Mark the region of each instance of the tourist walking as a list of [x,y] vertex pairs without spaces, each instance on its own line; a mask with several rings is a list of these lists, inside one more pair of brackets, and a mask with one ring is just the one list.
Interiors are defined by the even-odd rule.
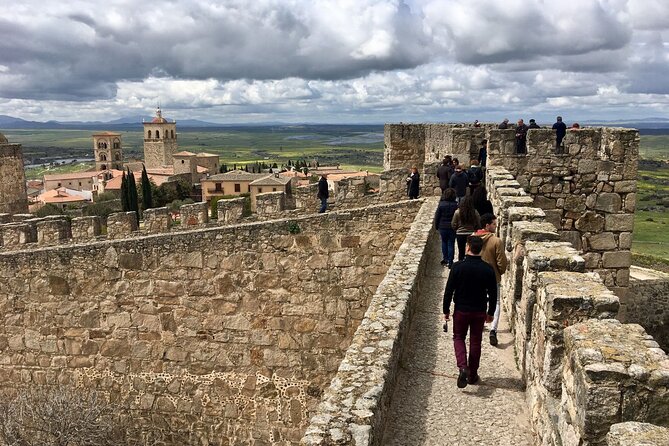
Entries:
[[[465,260],[454,264],[449,275],[444,293],[443,304],[444,321],[449,321],[451,301],[454,300],[453,325],[453,339],[458,371],[457,387],[463,388],[470,384],[474,384],[479,381],[478,370],[480,362],[482,337],[484,324],[493,320],[497,301],[497,288],[494,269],[480,258],[481,251],[483,247],[483,240],[479,237],[471,235],[467,238]],[[469,358],[465,342],[469,330]]]
[[498,129],[508,129],[509,127],[509,120],[510,119],[506,118],[498,125]]
[[517,126],[515,130],[516,144],[516,154],[523,154],[527,153],[526,146],[526,139],[528,128],[528,126],[524,123],[523,119],[518,119]]
[[456,234],[451,224],[453,217],[458,207],[456,200],[456,195],[455,190],[451,188],[447,188],[443,193],[435,214],[434,221],[435,229],[439,231],[441,238],[442,260],[441,265],[451,268],[453,264],[455,246]]
[[454,168],[454,172],[450,179],[449,183],[449,187],[455,189],[456,195],[456,199],[458,203],[464,198],[467,192],[467,188],[469,183],[468,175],[463,170],[461,164],[456,164]]
[[481,222],[482,228],[474,234],[482,239],[483,243],[483,247],[481,253],[481,258],[492,267],[495,273],[497,286],[497,302],[493,320],[490,327],[489,340],[492,346],[498,346],[497,331],[501,311],[500,298],[500,291],[501,277],[505,272],[508,266],[508,262],[503,244],[500,238],[495,235],[497,224],[497,219],[495,215],[491,213],[481,214]]
[[487,213],[493,213],[493,207],[491,201],[487,199],[487,191],[485,186],[481,185],[472,192],[471,196],[473,203],[474,207],[481,216]]
[[480,165],[482,169],[485,169],[487,164],[487,140],[483,139],[481,143],[481,146],[479,150],[478,160]]
[[419,195],[419,191],[420,185],[419,187],[420,178],[417,167],[413,166],[411,169],[411,172],[409,176],[406,180],[407,181],[408,197],[410,199],[417,199]]
[[467,237],[480,228],[480,214],[475,210],[471,196],[466,196],[461,201],[457,210],[454,214],[451,225],[456,232],[456,237],[458,249],[458,261],[463,261],[465,254],[465,248]]
[[317,198],[321,200],[321,205],[319,213],[323,213],[326,212],[327,206],[327,201],[329,197],[329,191],[327,179],[327,174],[323,173],[321,176],[318,183],[318,193]]
[[556,131],[556,153],[560,154],[564,152],[564,148],[562,144],[563,139],[566,134],[567,128],[566,124],[562,121],[562,117],[557,115],[556,122],[553,124],[552,129]]
[[479,161],[473,158],[470,162],[470,167],[467,172],[470,194],[478,187],[480,186],[483,178],[483,171],[479,165]]
[[441,166],[438,167],[437,175],[442,193],[443,194],[449,186],[449,180],[453,173],[453,169],[451,156],[447,155],[444,159]]

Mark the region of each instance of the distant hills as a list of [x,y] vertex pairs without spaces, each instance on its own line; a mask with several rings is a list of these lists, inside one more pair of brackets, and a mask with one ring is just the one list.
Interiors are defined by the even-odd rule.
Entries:
[[[0,115],[0,129],[66,129],[75,130],[80,129],[103,130],[130,130],[141,129],[143,120],[147,122],[154,118],[139,115],[133,116],[128,116],[106,122],[98,121],[51,121],[43,122],[26,120],[6,115]],[[582,125],[608,126],[632,128],[643,130],[667,130],[663,133],[669,133],[669,119],[656,117],[622,120],[603,120],[581,121]],[[215,123],[193,119],[177,120],[178,127],[185,128],[218,128],[283,126],[288,127],[341,126],[349,127],[355,124],[290,124],[278,122],[271,122],[240,124],[225,124]],[[360,124],[365,127],[380,127],[381,125]]]

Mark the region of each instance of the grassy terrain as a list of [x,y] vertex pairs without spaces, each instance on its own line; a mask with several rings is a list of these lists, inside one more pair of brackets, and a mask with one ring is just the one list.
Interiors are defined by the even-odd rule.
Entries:
[[642,135],[640,138],[640,154],[643,159],[656,160],[669,160],[669,135]]
[[41,180],[45,174],[49,175],[70,173],[86,171],[91,169],[94,167],[94,163],[78,162],[77,163],[73,163],[56,166],[51,166],[28,168],[25,169],[26,175],[26,179],[37,179]]

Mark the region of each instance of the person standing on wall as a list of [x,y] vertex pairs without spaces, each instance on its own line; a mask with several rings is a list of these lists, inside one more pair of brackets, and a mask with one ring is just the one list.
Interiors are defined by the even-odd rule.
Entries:
[[444,159],[441,166],[438,168],[437,175],[439,182],[440,188],[443,194],[449,186],[449,182],[450,178],[453,173],[452,162],[451,156],[447,155]]
[[471,196],[465,196],[459,204],[458,210],[454,214],[451,225],[455,231],[458,248],[458,261],[462,261],[465,256],[466,241],[468,236],[470,235],[480,228],[480,216],[474,207]]
[[413,166],[410,174],[407,178],[408,198],[411,199],[417,199],[419,195],[420,183],[420,176],[417,167]]
[[469,181],[467,174],[463,170],[461,164],[456,164],[454,168],[454,173],[451,177],[449,181],[449,187],[455,189],[456,193],[456,199],[459,204],[466,194]]
[[479,150],[478,160],[481,167],[481,168],[485,170],[487,163],[487,140],[483,139],[481,143],[481,146]]
[[528,126],[524,123],[523,119],[519,119],[517,123],[516,131],[515,135],[516,139],[516,154],[523,154],[527,153],[526,144],[526,139],[528,128]]
[[[451,301],[454,300],[453,327],[453,339],[458,371],[457,388],[463,388],[470,384],[474,384],[479,381],[478,371],[480,360],[484,324],[493,320],[497,299],[497,288],[494,271],[491,266],[482,260],[480,254],[484,244],[480,237],[470,235],[467,240],[465,261],[454,263],[449,275],[444,293],[443,304],[444,321],[449,321]],[[469,330],[469,358],[467,352],[465,341]]]
[[556,154],[560,154],[564,152],[564,148],[562,142],[566,134],[567,128],[566,124],[562,120],[562,116],[557,116],[556,123],[553,124],[552,129],[556,131]]
[[530,119],[528,129],[540,129],[541,127],[537,124],[536,123],[535,119]]
[[498,125],[498,129],[508,129],[509,127],[509,120],[510,119],[506,118]]
[[327,201],[329,197],[329,191],[327,179],[327,174],[323,173],[320,178],[318,184],[318,193],[317,198],[321,200],[321,205],[319,213],[324,213],[327,208]]
[[435,214],[434,221],[435,229],[439,231],[441,238],[442,258],[441,265],[451,268],[453,264],[456,234],[451,224],[453,216],[457,209],[456,196],[455,190],[451,188],[447,188],[443,193]]
[[497,329],[499,322],[501,306],[500,305],[500,291],[501,277],[505,272],[508,266],[508,261],[506,257],[505,250],[501,239],[495,236],[497,220],[495,215],[491,213],[486,213],[481,216],[481,224],[483,228],[476,232],[474,235],[480,237],[483,242],[483,247],[481,253],[481,258],[492,267],[495,273],[497,286],[497,302],[493,320],[490,329],[489,339],[492,346],[498,346]]

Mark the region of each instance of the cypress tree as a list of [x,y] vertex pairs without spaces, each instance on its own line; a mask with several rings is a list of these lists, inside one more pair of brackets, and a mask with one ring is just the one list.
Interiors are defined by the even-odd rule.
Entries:
[[126,175],[125,170],[122,175],[121,186],[121,201],[122,209],[125,213],[129,210],[128,197],[128,184]]
[[142,197],[142,206],[143,210],[149,209],[149,208],[153,207],[152,190],[150,182],[145,166],[143,164],[142,177],[142,183],[141,185],[143,194]]
[[138,222],[139,220],[139,215],[138,196],[135,179],[129,168],[128,170],[128,195],[129,211],[135,211]]

